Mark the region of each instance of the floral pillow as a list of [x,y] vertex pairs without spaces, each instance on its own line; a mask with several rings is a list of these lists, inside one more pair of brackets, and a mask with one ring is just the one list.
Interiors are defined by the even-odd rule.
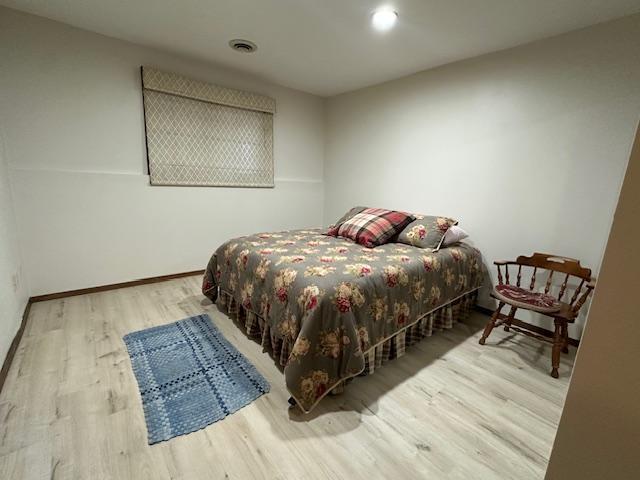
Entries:
[[415,220],[409,224],[401,232],[396,241],[421,248],[429,248],[435,250],[439,249],[446,233],[451,226],[457,224],[456,220],[446,217],[433,216],[415,215]]
[[344,237],[355,241],[355,242],[370,248],[381,245],[385,243],[400,232],[416,218],[413,215],[402,212],[383,209],[371,208],[366,208],[349,219],[329,229],[327,235]]

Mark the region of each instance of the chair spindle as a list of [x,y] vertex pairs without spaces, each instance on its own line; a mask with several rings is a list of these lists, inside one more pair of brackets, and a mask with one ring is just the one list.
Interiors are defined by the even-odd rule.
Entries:
[[510,283],[509,275],[509,271],[508,264],[506,264],[505,267],[505,280],[507,285],[511,284]]
[[573,312],[578,312],[583,305],[586,301],[590,293],[590,288],[587,288],[583,294],[581,295],[576,303],[572,308]]
[[561,287],[558,298],[559,301],[562,301],[562,299],[565,293],[567,286],[568,281],[570,276],[571,275],[567,273]]
[[573,306],[577,299],[580,293],[585,282],[585,281],[583,278],[582,280],[577,288],[574,293],[569,303],[569,304]]
[[518,269],[517,280],[517,287],[520,287],[521,285],[521,279],[522,265],[519,265]]
[[500,265],[497,265],[498,275],[498,281],[501,286],[503,283],[503,278],[502,274],[501,267]]
[[533,291],[535,287],[536,275],[537,271],[537,267],[534,267],[533,273],[532,274],[530,286],[530,290]]
[[547,279],[545,288],[544,293],[547,294],[548,294],[551,286],[552,277],[554,272],[553,270],[549,270],[549,274]]

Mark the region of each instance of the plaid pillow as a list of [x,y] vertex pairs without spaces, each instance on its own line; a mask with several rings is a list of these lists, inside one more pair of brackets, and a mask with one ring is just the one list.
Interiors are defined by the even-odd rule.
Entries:
[[[356,206],[358,207],[353,207],[347,212],[339,219],[335,223],[330,225],[325,233],[329,235],[335,236],[335,234],[331,234],[329,233],[332,229],[339,226],[343,223],[351,218],[355,215],[361,212],[368,207]],[[338,229],[336,228],[336,233]]]
[[416,218],[411,215],[403,212],[372,208],[367,208],[340,224],[330,229],[327,233],[328,235],[344,237],[370,248],[383,244],[403,230],[403,229]]

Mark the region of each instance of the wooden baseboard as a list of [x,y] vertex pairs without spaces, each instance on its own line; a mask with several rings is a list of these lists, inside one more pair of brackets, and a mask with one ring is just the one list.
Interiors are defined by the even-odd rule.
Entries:
[[[552,331],[536,325],[514,318],[512,324],[519,327],[527,329],[540,335],[551,338],[554,336]],[[491,316],[494,312],[493,310],[477,305],[476,305],[475,309],[486,315]],[[579,347],[579,340],[577,339],[569,338],[568,343],[575,347]],[[503,320],[507,318],[507,315],[501,313],[499,316],[499,320]]]
[[11,344],[3,363],[0,373],[0,392],[1,392],[8,374],[11,365],[14,358],[21,339],[26,328],[28,318],[32,303],[29,299],[23,313],[21,324]]
[[154,277],[151,277],[125,282],[93,287],[48,294],[31,297],[29,301],[33,303],[87,294],[94,293],[123,288],[160,282],[184,277],[204,274],[204,270],[193,271],[180,273]]

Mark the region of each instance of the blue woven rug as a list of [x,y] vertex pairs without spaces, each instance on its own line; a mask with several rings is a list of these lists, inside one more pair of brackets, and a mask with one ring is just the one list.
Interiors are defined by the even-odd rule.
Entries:
[[236,411],[269,391],[269,384],[248,360],[222,335],[211,321],[208,315],[204,314],[169,324],[127,334],[124,339],[140,391],[148,432],[148,443],[152,444],[201,429]]

